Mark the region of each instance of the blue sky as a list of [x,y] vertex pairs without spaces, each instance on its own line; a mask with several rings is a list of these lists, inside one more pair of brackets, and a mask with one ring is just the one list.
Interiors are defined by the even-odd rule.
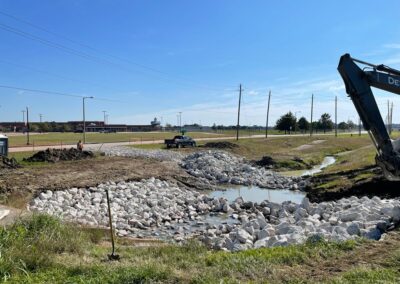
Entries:
[[[183,123],[222,124],[235,124],[239,82],[243,84],[243,105],[241,121],[243,125],[265,124],[266,102],[268,90],[272,90],[271,121],[275,121],[281,114],[290,110],[308,118],[311,93],[315,94],[315,118],[326,112],[333,113],[335,95],[339,98],[339,120],[358,119],[355,110],[345,93],[343,84],[336,69],[340,55],[348,52],[357,58],[375,63],[384,63],[400,69],[400,1],[394,1],[231,1],[173,1],[104,1],[43,0],[39,1],[0,0],[0,85],[4,85],[82,95],[91,95],[116,101],[97,100],[87,101],[87,119],[102,120],[104,110],[108,111],[110,123],[146,124],[155,117],[163,117],[163,122],[176,123],[177,112],[182,111]],[[81,120],[81,99],[0,88],[0,121],[22,121],[21,110],[29,105],[31,119],[38,120],[41,112],[48,121]],[[394,122],[400,122],[400,99],[394,95],[376,91],[378,104],[384,111],[388,98],[395,103]]]

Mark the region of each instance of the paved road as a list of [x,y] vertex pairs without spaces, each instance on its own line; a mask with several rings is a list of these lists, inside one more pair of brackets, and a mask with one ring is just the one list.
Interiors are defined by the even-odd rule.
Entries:
[[[123,142],[101,143],[91,143],[85,144],[85,149],[88,150],[96,151],[100,150],[104,147],[121,146],[133,145],[156,144],[160,144],[164,143],[164,140],[151,140],[149,141],[145,141]],[[37,151],[44,150],[48,148],[52,148],[56,149],[76,147],[76,144],[68,144],[64,145],[36,146],[17,147],[13,147],[9,148],[9,152],[18,152]],[[197,141],[224,140],[233,140],[237,137],[233,136],[231,137],[220,137],[200,138],[194,139]],[[295,137],[305,137],[310,134],[281,134],[279,135],[268,135],[268,138]],[[264,138],[266,135],[252,135],[250,136],[244,136],[238,139],[245,139]],[[335,133],[327,133],[325,134],[317,134],[314,136],[333,136]],[[353,132],[351,133],[342,133],[339,135],[358,135],[358,132]],[[363,135],[368,132],[362,131]]]

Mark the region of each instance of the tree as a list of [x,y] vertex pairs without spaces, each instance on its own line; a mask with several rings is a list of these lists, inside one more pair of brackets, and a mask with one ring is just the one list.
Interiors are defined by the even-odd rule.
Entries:
[[350,120],[347,121],[348,129],[350,129],[351,130],[355,128],[356,126],[354,122]]
[[293,112],[289,112],[283,115],[277,120],[275,128],[281,131],[285,131],[286,134],[287,130],[290,134],[290,131],[295,129],[296,123],[296,117],[291,113]]
[[341,122],[338,124],[338,128],[341,130],[347,130],[349,129],[349,125],[345,122],[343,122],[345,121]]
[[36,124],[30,124],[30,131],[33,132],[37,132],[39,129],[38,125]]
[[318,122],[320,129],[324,129],[323,130],[325,134],[326,130],[332,130],[334,125],[331,119],[331,116],[327,113],[325,113],[321,115],[321,117]]
[[72,130],[72,129],[71,125],[67,124],[63,124],[61,128],[62,132],[71,132]]
[[48,132],[50,131],[50,127],[48,123],[47,122],[43,122],[39,124],[39,128],[40,132]]
[[297,124],[299,129],[303,132],[307,131],[308,129],[309,131],[310,124],[305,117],[301,117],[298,121],[298,123]]
[[211,128],[212,128],[212,130],[216,131],[217,129],[217,127],[215,123],[214,123]]

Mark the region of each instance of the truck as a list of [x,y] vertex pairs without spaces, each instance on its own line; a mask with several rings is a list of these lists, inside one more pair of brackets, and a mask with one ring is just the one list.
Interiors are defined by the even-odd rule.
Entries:
[[191,147],[196,147],[196,142],[191,137],[183,135],[178,135],[171,139],[166,139],[164,142],[164,144],[168,147],[166,148],[176,147],[174,148]]

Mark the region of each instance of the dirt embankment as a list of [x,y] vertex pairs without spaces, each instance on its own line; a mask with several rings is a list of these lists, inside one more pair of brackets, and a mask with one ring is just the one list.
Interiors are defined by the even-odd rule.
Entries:
[[75,187],[88,187],[95,186],[103,182],[112,181],[118,182],[119,181],[138,180],[152,177],[159,178],[163,180],[182,180],[189,184],[191,183],[191,179],[184,170],[177,166],[176,163],[166,161],[162,162],[149,159],[117,157],[100,157],[93,159],[88,159],[77,161],[71,161],[48,164],[43,164],[10,170],[5,173],[0,173],[0,194],[1,198],[0,202],[22,209],[34,193],[43,190],[57,190]]
[[29,162],[52,162],[65,161],[80,160],[94,157],[94,153],[90,151],[81,151],[75,148],[63,149],[53,149],[49,148],[46,150],[37,152],[32,156],[28,158],[24,159],[24,161]]
[[376,165],[354,170],[339,172],[332,174],[323,174],[312,177],[310,181],[311,185],[306,188],[307,194],[311,202],[318,202],[336,200],[344,197],[357,196],[367,196],[369,197],[378,196],[382,198],[391,198],[400,197],[400,182],[390,181],[384,178],[380,169]]

